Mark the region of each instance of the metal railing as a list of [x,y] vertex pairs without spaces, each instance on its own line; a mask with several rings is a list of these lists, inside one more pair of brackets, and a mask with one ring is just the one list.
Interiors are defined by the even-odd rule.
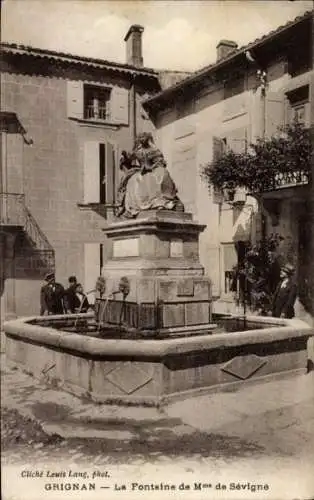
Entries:
[[33,248],[46,263],[48,267],[54,267],[54,250],[47,238],[39,226],[37,222],[25,204],[25,195],[17,193],[0,193],[0,225],[3,226],[21,228],[24,232]]
[[49,250],[53,250],[53,248],[49,242],[47,238],[39,226],[37,222],[25,204],[24,205],[25,221],[24,226],[24,230],[27,235],[36,248],[36,249],[45,251]]
[[275,189],[290,187],[291,187],[308,184],[309,180],[309,175],[307,172],[300,170],[301,171],[296,171],[277,174],[275,175],[274,182]]
[[86,105],[84,109],[84,115],[85,119],[106,120],[108,121],[110,118],[110,112],[108,108],[108,106],[100,106],[96,107],[92,105]]

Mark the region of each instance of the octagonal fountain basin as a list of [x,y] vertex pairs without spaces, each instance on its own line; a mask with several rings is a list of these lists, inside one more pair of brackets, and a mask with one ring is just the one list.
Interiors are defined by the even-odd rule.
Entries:
[[310,337],[314,335],[314,330],[299,319],[288,320],[267,317],[249,316],[244,319],[233,315],[212,315],[215,324],[206,329],[196,329],[183,336],[173,328],[166,336],[160,332],[136,337],[135,333],[104,324],[100,330],[96,325],[93,313],[75,315],[22,318],[5,323],[4,328],[6,339],[6,357],[9,364],[20,368],[37,378],[80,396],[85,396],[99,403],[146,405],[158,406],[179,398],[206,393],[237,389],[241,385],[269,380],[269,378],[307,372],[308,358],[307,344]]

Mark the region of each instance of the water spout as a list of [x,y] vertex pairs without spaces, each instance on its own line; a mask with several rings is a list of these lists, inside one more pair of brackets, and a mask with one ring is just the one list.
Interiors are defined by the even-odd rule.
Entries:
[[101,315],[99,315],[98,320],[98,325],[97,330],[99,333],[101,325],[103,323],[104,315],[105,314],[109,299],[111,299],[117,294],[121,293],[121,291],[119,290],[112,292],[104,298],[105,302],[104,306],[101,312]]
[[[82,300],[78,311],[77,314],[81,314],[82,307],[84,303],[84,300]],[[92,293],[95,293],[96,291],[96,289],[91,290],[87,291],[84,295],[86,296]],[[76,328],[79,317],[80,316],[77,316],[77,317],[74,324],[74,328]]]

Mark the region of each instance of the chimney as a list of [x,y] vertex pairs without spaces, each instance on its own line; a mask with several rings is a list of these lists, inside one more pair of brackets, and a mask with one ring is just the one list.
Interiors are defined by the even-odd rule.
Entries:
[[126,63],[133,66],[138,67],[143,67],[142,46],[142,34],[144,30],[144,27],[140,25],[134,24],[129,29],[124,39],[126,43]]
[[236,42],[228,40],[221,40],[218,44],[216,48],[217,50],[217,62],[225,58],[237,50],[238,46]]

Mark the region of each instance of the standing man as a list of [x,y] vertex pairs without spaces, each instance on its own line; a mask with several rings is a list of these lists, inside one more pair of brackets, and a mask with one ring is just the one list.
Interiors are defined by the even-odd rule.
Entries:
[[48,273],[45,278],[46,283],[42,286],[41,290],[40,299],[41,304],[40,313],[42,315],[49,314],[47,315],[56,314],[64,314],[65,310],[64,303],[64,299],[65,291],[63,286],[55,281],[55,273]]
[[295,270],[293,266],[289,264],[284,265],[280,272],[280,281],[278,285],[274,294],[273,301],[272,316],[276,317],[291,318],[295,316],[294,306],[297,295],[297,286],[296,281],[294,276]]
[[70,276],[68,279],[69,285],[65,292],[65,308],[67,313],[75,313],[76,303],[76,294],[77,278],[74,276]]

